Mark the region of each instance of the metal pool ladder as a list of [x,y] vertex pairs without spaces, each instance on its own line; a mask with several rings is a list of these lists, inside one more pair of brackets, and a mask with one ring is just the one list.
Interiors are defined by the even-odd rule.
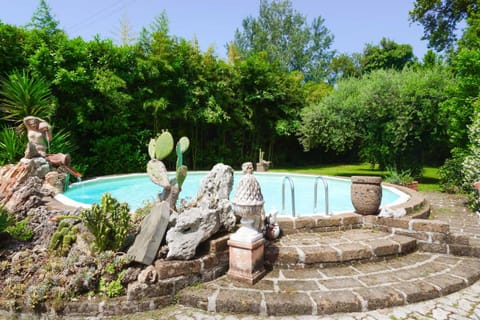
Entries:
[[295,202],[294,185],[293,181],[290,176],[286,176],[283,178],[282,185],[282,213],[285,213],[285,181],[288,180],[290,184],[291,195],[292,201],[292,214],[294,218],[296,214],[295,211]]
[[325,178],[321,176],[317,176],[316,178],[315,176],[314,193],[314,213],[318,212],[317,211],[317,192],[318,180],[322,180],[324,186],[325,194],[325,213],[326,215],[330,215],[329,210],[328,184]]

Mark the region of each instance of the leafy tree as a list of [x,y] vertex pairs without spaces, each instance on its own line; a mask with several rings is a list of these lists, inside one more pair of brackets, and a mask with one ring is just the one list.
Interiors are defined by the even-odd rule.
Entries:
[[328,72],[328,65],[333,56],[334,52],[330,47],[333,41],[333,37],[324,25],[324,19],[320,17],[315,18],[311,24],[307,22],[306,17],[293,9],[291,1],[287,0],[275,1],[261,0],[260,4],[259,17],[255,18],[251,16],[244,19],[242,23],[243,30],[236,30],[234,43],[242,55],[246,57],[262,51],[266,52],[270,62],[277,61],[288,71],[300,71],[304,73],[306,80],[322,81],[326,79]]
[[300,140],[306,149],[322,146],[340,153],[357,148],[362,159],[373,164],[379,164],[381,168],[391,167],[400,170],[410,169],[417,172],[428,156],[432,154],[436,157],[442,157],[442,145],[445,145],[445,121],[441,115],[439,104],[446,99],[445,87],[451,83],[449,74],[444,70],[434,70],[422,71],[406,70],[400,72],[392,70],[377,70],[360,79],[352,78],[340,81],[335,89],[320,104],[307,107],[302,114],[302,125],[299,130]]
[[51,14],[51,9],[48,5],[45,0],[40,0],[39,6],[38,6],[33,15],[29,24],[27,24],[27,27],[44,31],[48,34],[52,34],[58,31],[59,20],[55,20],[54,15]]
[[420,23],[424,28],[424,34],[423,39],[429,41],[429,46],[436,49],[438,51],[442,51],[452,47],[457,39],[455,32],[459,23],[463,21],[472,14],[477,13],[479,4],[477,0],[439,0],[435,1],[429,0],[416,0],[414,4],[414,8],[409,12],[411,21]]
[[333,57],[330,64],[331,77],[332,81],[342,78],[359,77],[363,74],[361,62],[362,56],[361,54],[355,54],[349,55],[345,54],[341,54]]
[[379,45],[375,45],[367,44],[363,51],[363,55],[361,59],[362,70],[365,73],[380,69],[390,69],[401,70],[410,63],[413,62],[414,57],[411,45],[405,44],[404,45],[398,44],[391,40],[384,38],[382,38]]
[[468,144],[468,125],[471,123],[475,109],[474,104],[478,98],[480,93],[480,52],[478,49],[480,45],[480,39],[479,35],[480,27],[480,15],[476,14],[468,19],[469,26],[466,29],[463,36],[459,41],[459,45],[456,53],[451,62],[452,69],[456,77],[455,86],[451,86],[450,97],[443,105],[443,109],[449,120],[448,132],[450,137],[450,147],[465,148]]
[[0,60],[0,77],[10,73],[15,69],[21,69],[26,67],[27,63],[26,57],[28,53],[24,49],[25,42],[27,37],[27,32],[22,28],[6,24],[4,24],[0,21]]

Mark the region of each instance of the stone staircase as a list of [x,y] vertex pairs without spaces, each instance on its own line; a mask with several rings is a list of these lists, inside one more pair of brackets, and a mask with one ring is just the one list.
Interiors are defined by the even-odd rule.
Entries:
[[265,250],[265,264],[273,268],[292,268],[296,269],[303,268],[309,268],[333,266],[351,262],[353,263],[379,261],[389,258],[410,253],[416,250],[417,244],[416,239],[410,237],[378,231],[370,229],[355,229],[353,230],[318,233],[299,233],[284,236],[276,242],[271,242],[266,245]]
[[471,285],[480,279],[480,261],[477,257],[457,256],[440,253],[419,251],[418,239],[405,235],[382,231],[372,228],[360,228],[348,230],[329,232],[301,232],[289,234],[276,241],[267,243],[265,249],[265,263],[269,271],[264,278],[252,286],[232,281],[225,276],[209,282],[185,288],[178,293],[178,303],[185,306],[197,308],[212,312],[235,313],[269,316],[310,315],[322,315],[347,312],[360,312],[409,304],[443,296],[459,290]]

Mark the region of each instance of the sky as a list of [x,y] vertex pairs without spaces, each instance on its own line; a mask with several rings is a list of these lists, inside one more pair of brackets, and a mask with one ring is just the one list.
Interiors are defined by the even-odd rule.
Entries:
[[[128,21],[133,35],[138,35],[142,27],[148,27],[164,9],[169,20],[170,34],[190,40],[197,39],[203,52],[212,45],[218,57],[226,57],[226,44],[234,39],[235,30],[241,29],[243,19],[249,16],[258,17],[260,0],[88,0],[46,0],[54,16],[60,23],[60,27],[72,38],[79,36],[88,41],[98,34],[101,39],[109,38],[119,43],[121,21]],[[339,53],[349,54],[362,52],[366,44],[378,45],[383,36],[400,44],[411,44],[415,55],[420,58],[428,51],[427,42],[422,40],[423,29],[420,25],[409,22],[408,12],[413,9],[414,0],[291,0],[293,8],[305,16],[310,24],[316,16],[324,18],[324,26],[334,35],[334,41],[331,47]],[[4,23],[22,26],[28,23],[39,4],[39,0],[0,0],[0,20]]]

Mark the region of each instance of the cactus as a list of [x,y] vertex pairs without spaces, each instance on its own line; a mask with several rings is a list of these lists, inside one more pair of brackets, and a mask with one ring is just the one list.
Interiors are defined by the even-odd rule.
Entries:
[[[158,160],[162,160],[168,156],[171,152],[173,149],[173,145],[174,143],[172,135],[167,131],[163,131],[155,140],[154,142],[150,141],[149,146],[149,153],[152,159],[154,158]],[[151,154],[152,148],[154,151],[154,157],[152,157],[152,152]]]
[[[164,200],[168,198],[170,203],[175,203],[177,199],[169,199],[172,197],[178,197],[178,194],[186,178],[188,170],[187,166],[183,165],[183,154],[188,150],[190,142],[187,137],[181,137],[178,141],[175,148],[177,157],[176,164],[176,178],[169,180],[168,177],[166,168],[162,161],[173,149],[173,136],[166,130],[155,139],[151,139],[148,146],[148,151],[151,159],[147,165],[147,172],[151,180],[155,183],[165,188],[164,192],[160,195],[160,199]],[[179,188],[175,192],[172,187]]]
[[126,238],[130,227],[130,210],[127,203],[120,203],[108,193],[102,194],[101,205],[93,204],[91,208],[81,210],[81,217],[85,226],[94,235],[95,239],[93,245],[95,250],[101,252],[107,250],[119,250]]
[[53,234],[49,245],[49,249],[57,255],[62,256],[66,256],[70,250],[71,246],[76,242],[76,235],[78,232],[78,227],[72,225],[64,221],[61,221],[57,229],[54,234]]
[[262,151],[261,147],[259,150],[259,161],[257,162],[262,163],[264,160],[264,151]]
[[168,178],[168,175],[167,170],[163,162],[156,159],[153,159],[148,162],[147,167],[147,172],[152,182],[165,188],[169,188],[170,186],[170,182]]
[[183,165],[183,153],[188,149],[189,145],[189,140],[187,137],[183,137],[177,142],[176,151],[177,155],[176,170],[176,176],[177,184],[180,190],[181,190],[183,183],[186,178],[186,177],[188,170],[187,166]]

